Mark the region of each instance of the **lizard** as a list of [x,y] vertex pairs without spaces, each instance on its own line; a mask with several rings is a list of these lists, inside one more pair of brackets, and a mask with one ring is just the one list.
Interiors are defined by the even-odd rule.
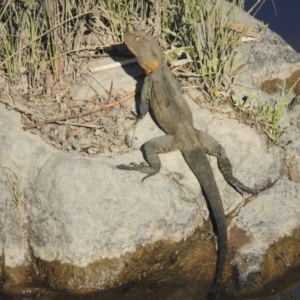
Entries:
[[192,113],[186,100],[181,92],[180,86],[168,66],[164,62],[164,55],[156,40],[142,31],[126,32],[124,38],[125,44],[136,57],[138,63],[144,70],[146,74],[141,93],[141,100],[139,105],[138,120],[142,119],[150,109],[157,123],[166,134],[152,139],[142,146],[146,161],[139,164],[133,162],[128,165],[122,164],[115,167],[124,170],[139,171],[147,174],[142,181],[158,173],[161,167],[161,162],[158,154],[180,150],[189,167],[198,180],[204,194],[217,239],[218,250],[214,281],[211,290],[206,298],[212,300],[217,298],[220,283],[226,258],[227,246],[227,227],[225,214],[221,198],[211,166],[208,159],[207,154],[216,156],[219,168],[227,182],[242,194],[245,193],[258,194],[270,186],[258,188],[249,188],[233,176],[232,166],[224,149],[219,142],[203,131],[194,128]]

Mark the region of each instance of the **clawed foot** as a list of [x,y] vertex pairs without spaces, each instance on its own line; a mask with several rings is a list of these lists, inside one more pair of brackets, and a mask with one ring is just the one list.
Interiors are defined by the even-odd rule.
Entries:
[[150,167],[144,162],[143,162],[139,164],[135,163],[136,162],[132,162],[128,165],[122,164],[121,165],[117,165],[116,168],[124,170],[128,170],[141,171],[141,168],[148,167]]
[[157,170],[157,171],[148,165],[144,162],[143,162],[139,164],[132,162],[128,165],[123,164],[115,166],[118,169],[134,171],[137,171],[148,174],[148,175],[143,178],[142,181],[142,183],[145,179],[158,173],[159,170]]

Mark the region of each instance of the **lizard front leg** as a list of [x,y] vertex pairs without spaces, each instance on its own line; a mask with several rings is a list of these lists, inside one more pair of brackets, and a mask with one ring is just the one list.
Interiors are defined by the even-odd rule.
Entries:
[[156,137],[145,143],[142,147],[143,152],[148,165],[144,162],[138,164],[133,162],[128,165],[123,164],[115,166],[116,168],[124,170],[137,171],[141,172],[149,174],[141,180],[143,181],[147,178],[156,174],[160,171],[161,161],[158,154],[161,153],[165,153],[177,150],[179,147],[179,143],[176,137],[172,135],[166,135],[164,136]]
[[246,186],[236,178],[233,175],[232,166],[228,158],[224,148],[221,145],[221,144],[212,137],[206,133],[200,130],[196,130],[198,137],[199,142],[203,148],[206,153],[217,157],[218,162],[218,166],[226,181],[231,185],[239,192],[243,195],[243,191],[252,194],[257,194],[269,188],[271,184],[267,184],[262,187],[258,188],[250,188]]

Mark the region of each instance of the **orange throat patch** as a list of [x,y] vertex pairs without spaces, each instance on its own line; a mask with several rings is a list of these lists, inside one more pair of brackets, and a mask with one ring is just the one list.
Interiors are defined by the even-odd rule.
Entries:
[[156,70],[159,66],[159,61],[155,60],[150,60],[144,59],[139,61],[138,61],[141,67],[144,69],[146,74],[149,74]]

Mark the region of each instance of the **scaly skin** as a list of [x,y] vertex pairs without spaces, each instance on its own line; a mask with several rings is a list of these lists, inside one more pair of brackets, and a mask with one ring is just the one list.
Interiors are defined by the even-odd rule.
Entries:
[[180,149],[187,163],[199,182],[205,195],[206,200],[217,237],[218,249],[215,278],[212,289],[208,296],[210,300],[215,299],[220,282],[226,257],[227,247],[227,229],[225,215],[221,199],[212,169],[205,153],[217,156],[218,160],[218,165],[226,180],[240,192],[244,191],[250,193],[256,194],[267,188],[253,189],[247,187],[234,177],[232,173],[232,167],[223,147],[215,140],[203,131],[196,130],[193,125],[193,119],[191,111],[181,92],[177,82],[173,76],[169,68],[164,63],[164,56],[158,44],[154,39],[143,32],[129,32],[125,34],[125,43],[131,51],[136,57],[139,64],[145,71],[147,75],[145,79],[142,91],[141,102],[139,110],[139,118],[144,117],[148,111],[149,105],[157,122],[166,134],[165,136],[158,137],[146,142],[143,146],[144,154],[149,165],[132,163],[128,166],[123,164],[116,167],[120,169],[139,171],[148,174],[144,179],[159,172],[161,165],[160,159],[158,154],[172,151]]

